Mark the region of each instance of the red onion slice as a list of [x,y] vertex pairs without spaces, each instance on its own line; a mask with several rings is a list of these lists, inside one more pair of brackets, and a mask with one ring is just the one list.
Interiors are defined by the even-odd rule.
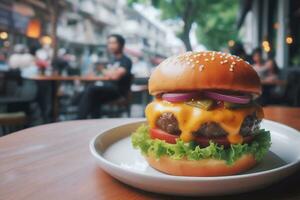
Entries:
[[165,93],[162,95],[162,99],[167,101],[175,103],[178,102],[183,102],[189,100],[198,96],[199,96],[199,93],[197,92],[190,92],[188,93]]
[[228,102],[240,104],[246,104],[250,102],[250,97],[246,95],[227,95],[214,92],[206,91],[204,93],[205,96],[215,100],[225,101]]

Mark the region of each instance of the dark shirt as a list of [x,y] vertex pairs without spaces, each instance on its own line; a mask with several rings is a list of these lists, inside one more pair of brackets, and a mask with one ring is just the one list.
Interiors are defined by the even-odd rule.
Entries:
[[124,95],[129,91],[131,83],[132,76],[131,73],[132,62],[130,58],[123,54],[121,58],[116,58],[114,57],[109,61],[108,68],[116,68],[121,67],[125,68],[126,72],[120,79],[116,81],[117,86],[121,94]]

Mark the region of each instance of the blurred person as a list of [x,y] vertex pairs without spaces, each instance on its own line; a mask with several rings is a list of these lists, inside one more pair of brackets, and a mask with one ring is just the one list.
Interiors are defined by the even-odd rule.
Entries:
[[254,68],[258,74],[262,81],[270,81],[274,80],[278,78],[279,70],[278,66],[277,66],[276,62],[271,54],[269,56],[267,60],[265,61],[263,60],[262,55],[262,50],[259,48],[255,48],[252,54],[252,58],[253,62],[252,64]]
[[6,62],[7,62],[5,53],[1,51],[0,52],[0,72],[1,70],[4,71],[8,70],[8,66]]
[[53,55],[53,50],[50,45],[46,44],[47,45],[43,45],[41,48],[37,49],[36,53],[36,57],[39,59],[47,61],[50,61]]
[[90,51],[85,48],[83,54],[81,58],[81,73],[83,75],[89,74],[90,73],[90,69],[92,65],[92,61],[90,55],[89,51],[90,53]]
[[16,44],[18,45],[15,45],[12,55],[9,57],[8,62],[10,69],[20,69],[21,71],[26,68],[33,66],[34,66],[35,57],[31,54],[29,52],[28,48],[25,46],[21,44]]
[[242,43],[238,42],[236,42],[233,46],[229,48],[230,53],[233,55],[238,56],[244,60],[248,61],[249,63],[251,59],[249,55],[247,55],[247,54]]
[[80,70],[79,65],[80,67],[79,60],[73,53],[68,52],[65,56],[66,61],[68,62],[67,73],[69,75],[80,75]]
[[[51,113],[52,110],[54,105],[52,105],[52,97],[51,97],[53,92],[52,89],[53,89],[51,81],[40,81],[37,85],[37,92],[36,99],[40,109],[43,122],[43,123],[47,123],[52,122],[52,118]],[[46,69],[48,68],[51,61],[53,51],[50,45],[44,45],[42,46],[36,50],[36,64],[41,73],[44,74],[46,73]]]
[[267,72],[268,72],[265,78],[265,81],[270,81],[275,80],[279,78],[280,70],[274,58],[274,55],[272,54],[271,53],[268,57],[268,58],[265,63],[266,68],[268,69]]
[[51,62],[52,57],[53,53],[53,49],[49,46],[51,45],[44,45],[36,51],[36,64],[39,69],[44,73],[46,69],[49,65]]
[[252,64],[254,68],[258,74],[260,78],[263,83],[262,87],[263,87],[263,93],[260,98],[260,102],[262,105],[266,105],[272,103],[273,103],[273,98],[274,90],[276,87],[276,85],[268,84],[264,84],[264,83],[271,82],[274,80],[278,79],[279,71],[279,69],[276,63],[276,62],[271,54],[268,55],[270,55],[266,61],[263,60],[262,55],[262,50],[259,48],[254,49],[254,50],[252,54],[252,58],[253,62]]
[[[280,70],[272,54],[269,54],[268,58],[265,63],[265,67],[267,68],[267,72],[265,77],[264,77],[263,81],[267,83],[270,82],[274,81],[279,79],[280,71]],[[272,104],[276,103],[276,100],[278,100],[278,96],[280,96],[280,87],[270,84],[271,85],[265,84],[267,85],[263,85],[263,89],[262,102],[264,104]]]
[[100,106],[105,103],[119,98],[126,95],[130,87],[131,79],[131,72],[132,62],[123,52],[125,44],[125,39],[121,35],[115,34],[110,34],[107,39],[107,46],[108,50],[111,55],[110,59],[106,68],[102,70],[102,74],[111,81],[106,81],[98,83],[93,84],[87,87],[83,94],[79,104],[79,109],[78,118],[83,119],[87,118],[90,114],[92,118],[99,117]]
[[252,53],[252,65],[255,70],[261,79],[262,81],[267,76],[268,72],[268,68],[266,66],[262,56],[262,52],[261,48],[255,48]]
[[62,72],[67,70],[70,66],[69,61],[69,55],[67,54],[67,50],[63,48],[62,48],[58,50],[58,53],[56,58],[52,61],[52,65],[54,69],[58,71],[59,74],[62,74]]

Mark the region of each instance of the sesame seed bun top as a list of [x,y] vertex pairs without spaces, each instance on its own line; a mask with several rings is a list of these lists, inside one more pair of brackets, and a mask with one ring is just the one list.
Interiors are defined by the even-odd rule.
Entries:
[[260,80],[256,72],[250,64],[239,57],[226,53],[211,51],[205,51],[201,52],[188,52],[175,56],[170,57],[157,66],[150,77],[149,82],[149,93],[153,95],[169,92],[180,92],[204,90],[219,90],[231,92],[237,92],[250,94],[254,96],[257,96],[261,94],[261,85]]

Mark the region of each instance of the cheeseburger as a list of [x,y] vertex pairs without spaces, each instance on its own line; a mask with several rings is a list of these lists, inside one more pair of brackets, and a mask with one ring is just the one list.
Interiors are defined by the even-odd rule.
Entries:
[[145,112],[148,124],[140,126],[131,136],[133,147],[140,149],[151,167],[168,174],[180,176],[220,176],[237,174],[249,169],[262,159],[270,147],[270,133],[260,128],[260,122],[264,116],[262,108],[254,101],[262,93],[260,80],[253,67],[240,58],[226,53],[210,51],[204,52],[189,52],[168,58],[155,68],[149,80],[149,93],[154,96],[154,100],[147,106]]

